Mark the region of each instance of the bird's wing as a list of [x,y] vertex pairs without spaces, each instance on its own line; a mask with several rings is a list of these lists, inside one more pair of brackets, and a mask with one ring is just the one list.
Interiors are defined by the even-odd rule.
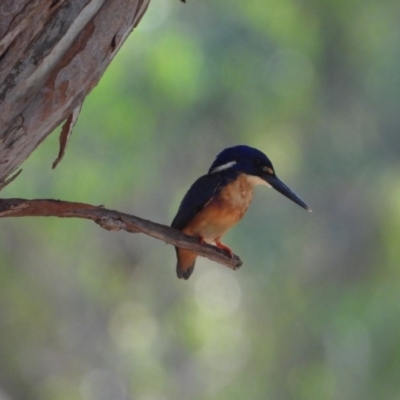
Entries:
[[192,185],[184,197],[181,203],[177,213],[171,225],[174,228],[180,230],[184,229],[193,219],[220,190],[224,180],[221,174],[209,174],[201,177]]

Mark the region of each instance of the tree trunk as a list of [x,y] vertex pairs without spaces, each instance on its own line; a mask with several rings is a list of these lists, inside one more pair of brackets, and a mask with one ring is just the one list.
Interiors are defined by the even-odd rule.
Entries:
[[63,120],[67,120],[65,132],[69,132],[77,117],[81,105],[87,95],[98,82],[107,67],[131,31],[138,23],[146,10],[150,0],[3,0],[0,4],[0,186],[21,164],[33,151]]

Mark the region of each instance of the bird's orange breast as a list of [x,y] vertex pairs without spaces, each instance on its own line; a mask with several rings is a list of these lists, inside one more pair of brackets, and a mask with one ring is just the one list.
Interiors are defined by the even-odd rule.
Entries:
[[246,175],[242,174],[236,180],[231,182],[220,191],[218,195],[213,197],[209,202],[183,230],[183,232],[189,235],[198,236],[202,237],[207,242],[214,242],[216,238],[220,238],[224,233],[235,225],[244,215],[253,197],[253,183]]

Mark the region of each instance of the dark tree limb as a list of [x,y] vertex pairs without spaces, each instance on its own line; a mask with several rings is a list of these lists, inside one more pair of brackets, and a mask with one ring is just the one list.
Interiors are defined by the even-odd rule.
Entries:
[[14,198],[12,199],[0,199],[0,218],[9,217],[19,217],[38,216],[68,218],[80,218],[92,220],[106,230],[115,231],[124,230],[131,233],[143,233],[165,242],[181,248],[192,250],[202,256],[210,259],[226,266],[234,270],[238,269],[243,263],[238,256],[234,255],[231,258],[227,252],[209,244],[200,244],[198,239],[184,234],[170,227],[117,211],[107,209],[102,206],[95,206],[87,204],[48,199],[41,199],[31,200]]

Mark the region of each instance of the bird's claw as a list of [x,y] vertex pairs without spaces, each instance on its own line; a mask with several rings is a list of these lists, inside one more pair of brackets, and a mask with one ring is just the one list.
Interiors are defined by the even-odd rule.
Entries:
[[216,246],[221,249],[226,251],[228,254],[230,258],[234,258],[234,255],[232,249],[227,246],[223,244],[219,241],[216,241]]

